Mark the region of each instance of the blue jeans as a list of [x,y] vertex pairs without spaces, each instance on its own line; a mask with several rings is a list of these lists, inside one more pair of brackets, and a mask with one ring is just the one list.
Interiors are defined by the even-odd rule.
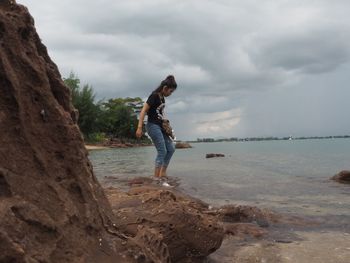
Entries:
[[163,133],[160,126],[156,124],[149,122],[147,122],[146,126],[146,130],[148,134],[151,138],[156,148],[157,152],[157,156],[155,162],[155,166],[158,167],[167,167],[173,154],[175,151],[174,143],[173,142],[169,137],[164,134]]

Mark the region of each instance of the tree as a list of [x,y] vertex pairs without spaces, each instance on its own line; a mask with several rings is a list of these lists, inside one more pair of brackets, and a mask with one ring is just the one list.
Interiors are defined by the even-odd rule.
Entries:
[[72,102],[74,106],[77,104],[77,101],[79,97],[80,85],[80,79],[72,72],[71,72],[68,78],[63,78],[64,82],[65,83],[67,87],[69,87],[71,92],[72,98]]
[[64,79],[65,84],[70,88],[72,96],[72,102],[74,106],[79,112],[78,124],[82,132],[87,140],[92,140],[98,135],[97,137],[104,137],[104,134],[114,137],[126,139],[135,138],[135,134],[138,123],[137,115],[141,110],[143,103],[142,98],[120,98],[110,99],[106,102],[101,102],[95,103],[95,95],[92,87],[86,83],[81,89],[80,80],[72,71],[68,78]]
[[68,79],[64,79],[65,84],[70,88],[72,96],[72,102],[75,108],[79,111],[79,115],[78,124],[83,134],[87,137],[91,134],[99,131],[98,122],[98,118],[100,114],[100,109],[99,105],[94,103],[95,95],[92,87],[87,84],[83,86],[83,88],[80,87],[80,81],[78,77],[72,72],[71,72]]
[[122,138],[135,138],[135,133],[138,122],[136,115],[134,113],[133,107],[128,105],[127,102],[130,102],[130,98],[125,99],[119,98],[111,99],[106,102],[102,103],[101,126],[103,131],[115,137]]

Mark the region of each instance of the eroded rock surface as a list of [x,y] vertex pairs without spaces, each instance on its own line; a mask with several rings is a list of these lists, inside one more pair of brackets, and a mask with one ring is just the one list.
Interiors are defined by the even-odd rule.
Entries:
[[[117,227],[129,236],[136,240],[141,247],[156,248],[156,251],[164,251],[165,260],[169,257],[172,262],[202,262],[209,255],[220,247],[224,238],[234,236],[236,240],[241,240],[247,237],[251,238],[260,239],[268,234],[268,227],[272,224],[286,222],[284,218],[267,210],[262,210],[256,207],[237,205],[228,205],[216,208],[195,198],[178,191],[177,187],[173,188],[164,187],[145,177],[137,177],[129,181],[130,189],[126,192],[116,188],[110,187],[106,189],[106,193],[111,203],[112,208],[118,219]],[[176,186],[176,180],[170,180],[169,183]]]
[[117,228],[123,230],[127,235],[132,236],[141,247],[147,247],[149,250],[148,257],[155,253],[158,257],[164,256],[163,261],[168,263],[168,258],[173,262],[179,262],[182,260],[192,260],[187,262],[198,262],[219,248],[224,237],[224,228],[220,225],[216,216],[204,213],[209,208],[206,204],[200,201],[184,195],[174,190],[163,189],[159,187],[149,185],[147,186],[132,187],[128,193],[123,192],[114,188],[110,188],[106,190],[117,218]]

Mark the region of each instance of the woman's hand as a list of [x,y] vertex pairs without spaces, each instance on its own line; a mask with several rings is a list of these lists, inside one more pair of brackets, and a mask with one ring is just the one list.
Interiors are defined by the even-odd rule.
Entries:
[[142,130],[142,127],[138,127],[136,132],[136,136],[139,140],[142,136],[143,134]]
[[139,140],[142,137],[143,133],[142,129],[143,125],[143,121],[146,113],[147,113],[150,108],[150,106],[146,103],[148,102],[146,102],[143,107],[140,113],[140,115],[137,129],[136,134],[136,136]]

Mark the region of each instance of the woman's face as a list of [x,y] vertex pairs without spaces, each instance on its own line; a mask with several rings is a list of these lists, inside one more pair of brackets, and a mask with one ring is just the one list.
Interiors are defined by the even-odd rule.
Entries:
[[163,96],[166,97],[170,96],[174,91],[176,89],[170,88],[169,88],[165,86],[163,89]]

